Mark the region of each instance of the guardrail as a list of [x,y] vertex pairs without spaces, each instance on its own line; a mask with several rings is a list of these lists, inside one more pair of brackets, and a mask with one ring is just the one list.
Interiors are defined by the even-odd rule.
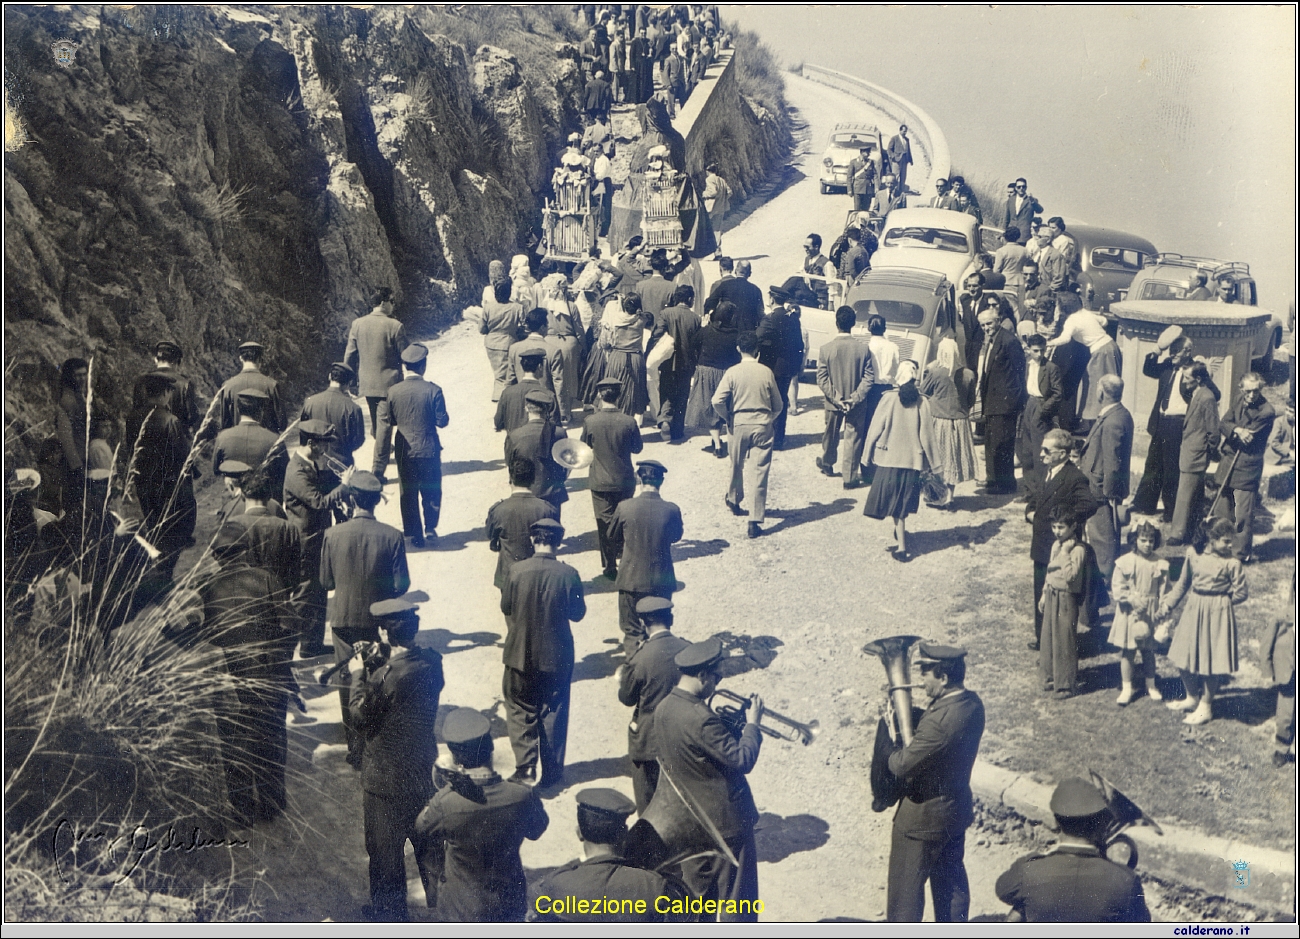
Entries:
[[880,128],[887,141],[897,125],[905,124],[909,129],[914,150],[920,150],[928,161],[930,172],[923,184],[918,186],[915,180],[909,179],[909,187],[920,191],[919,204],[923,204],[935,195],[934,180],[948,177],[951,169],[951,156],[946,138],[938,124],[921,108],[891,91],[874,84],[844,73],[814,65],[804,64],[801,71],[804,78],[835,88],[861,100],[890,118],[895,123],[895,128]]

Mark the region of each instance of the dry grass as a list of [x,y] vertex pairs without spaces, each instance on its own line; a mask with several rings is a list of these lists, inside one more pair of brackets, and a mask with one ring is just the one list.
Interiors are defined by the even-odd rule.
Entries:
[[197,196],[196,200],[203,208],[207,216],[212,220],[224,223],[239,221],[244,217],[243,201],[252,188],[251,184],[235,187],[228,181],[219,187],[214,186],[206,189]]
[[731,32],[736,53],[737,79],[742,94],[752,102],[761,106],[779,121],[784,120],[786,108],[782,70],[776,56],[760,39],[756,33],[739,29],[734,23],[725,27]]

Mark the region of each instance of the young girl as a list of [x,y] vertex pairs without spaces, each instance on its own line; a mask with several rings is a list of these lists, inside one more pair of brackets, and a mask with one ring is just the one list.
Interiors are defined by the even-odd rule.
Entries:
[[1161,538],[1159,530],[1147,521],[1135,530],[1135,551],[1120,557],[1116,562],[1110,590],[1117,609],[1107,641],[1121,650],[1120,664],[1122,687],[1116,704],[1123,708],[1135,698],[1134,681],[1134,666],[1138,651],[1142,650],[1142,667],[1148,696],[1155,701],[1163,700],[1156,684],[1154,628],[1161,598],[1169,584],[1169,563],[1155,556]]
[[1178,668],[1186,691],[1185,699],[1168,702],[1167,706],[1174,710],[1191,712],[1184,719],[1184,724],[1197,725],[1208,723],[1212,718],[1212,707],[1218,676],[1233,673],[1238,669],[1237,628],[1233,606],[1247,599],[1247,581],[1242,563],[1233,557],[1234,525],[1229,519],[1215,518],[1207,528],[1208,549],[1199,554],[1189,547],[1181,577],[1159,608],[1159,616],[1167,616],[1184,596],[1190,595],[1175,630],[1168,655],[1169,660]]
[[1054,690],[1057,700],[1074,696],[1078,663],[1076,632],[1081,594],[1084,588],[1087,556],[1079,534],[1079,523],[1068,506],[1056,506],[1052,513],[1052,531],[1055,538],[1039,608],[1044,615],[1040,645],[1040,668],[1044,691]]

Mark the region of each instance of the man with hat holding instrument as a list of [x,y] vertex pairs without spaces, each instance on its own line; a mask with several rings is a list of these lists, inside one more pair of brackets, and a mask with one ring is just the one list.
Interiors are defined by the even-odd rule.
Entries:
[[161,370],[143,375],[136,387],[144,398],[127,421],[127,437],[134,447],[128,462],[132,472],[127,484],[134,486],[143,516],[143,536],[162,551],[164,558],[158,564],[160,579],[169,580],[180,551],[192,543],[197,517],[197,507],[193,491],[193,468],[190,463],[191,437],[180,417],[171,410],[171,403],[185,400],[173,378]]
[[687,894],[683,885],[660,874],[631,865],[624,857],[624,846],[628,836],[627,819],[635,809],[634,803],[624,794],[610,788],[588,788],[577,793],[577,833],[582,845],[582,856],[556,869],[541,882],[529,918],[535,922],[606,923],[663,922],[682,918],[663,913],[664,901],[683,900]]
[[510,466],[521,460],[531,462],[535,468],[531,492],[555,506],[558,518],[562,504],[568,500],[565,484],[567,470],[554,460],[552,452],[554,444],[567,436],[554,422],[554,413],[551,409],[554,396],[538,389],[525,394],[525,407],[528,417],[526,422],[508,433],[504,447],[505,465]]
[[541,518],[530,527],[535,556],[515,563],[501,596],[501,610],[507,616],[508,632],[504,645],[503,696],[505,700],[507,723],[517,766],[511,782],[537,782],[546,787],[558,785],[563,779],[569,715],[570,684],[574,660],[574,646],[570,623],[583,620],[587,612],[581,578],[574,568],[557,560],[555,554],[565,531],[557,520]]
[[[320,556],[319,581],[324,590],[336,590],[331,629],[337,662],[346,662],[353,657],[353,647],[362,642],[378,642],[377,624],[371,611],[372,604],[401,596],[409,589],[410,581],[404,539],[398,530],[377,520],[374,511],[382,495],[382,484],[374,474],[358,471],[351,474],[348,486],[354,508],[352,519],[323,532]],[[340,699],[349,752],[348,762],[355,766],[360,765],[364,740],[356,731],[350,718],[348,689],[340,687]]]
[[247,341],[238,346],[238,356],[241,362],[241,370],[225,382],[217,392],[218,401],[215,432],[236,426],[244,412],[239,409],[237,402],[241,393],[251,390],[261,391],[262,408],[258,418],[262,426],[275,434],[284,430],[284,418],[277,381],[262,373],[260,365],[264,348],[259,342]]
[[328,468],[324,450],[336,436],[333,426],[317,419],[299,423],[300,445],[293,449],[286,473],[283,492],[283,507],[288,518],[298,529],[302,537],[303,549],[302,579],[307,582],[299,600],[302,635],[302,657],[320,656],[325,650],[324,644],[327,590],[320,582],[320,564],[324,531],[330,527],[346,493],[345,483]]
[[[398,430],[394,452],[400,482],[400,506],[404,532],[415,548],[424,548],[427,539],[436,540],[442,495],[441,448],[438,429],[447,427],[449,420],[442,391],[438,385],[424,379],[428,349],[417,342],[401,352],[404,379],[390,387],[379,408],[379,439],[387,439],[388,428],[395,426]],[[382,479],[387,466],[387,452],[380,455],[377,447],[373,473]],[[423,528],[421,524],[421,508],[423,512]]]
[[335,426],[336,438],[327,448],[327,452],[345,466],[354,466],[354,452],[364,443],[365,433],[364,415],[361,408],[346,390],[355,380],[355,373],[343,362],[334,362],[329,369],[329,384],[327,389],[307,398],[303,404],[300,420],[319,420]]
[[[261,467],[273,450],[278,439],[277,434],[262,423],[264,411],[270,402],[264,390],[256,387],[239,389],[235,397],[235,406],[238,412],[238,421],[219,432],[213,444],[213,469],[216,474],[224,461],[233,460],[247,464],[251,468]],[[274,477],[282,486],[288,461],[287,450],[279,451],[268,467]]]
[[661,803],[682,802],[681,811],[688,813],[700,830],[700,841],[714,849],[708,856],[691,858],[682,863],[682,876],[692,896],[718,901],[719,922],[752,922],[758,919],[751,902],[759,898],[754,826],[759,816],[746,777],[758,760],[762,739],[759,726],[763,711],[762,697],[753,694],[745,711],[745,723],[738,739],[708,704],[721,679],[722,645],[716,637],[684,647],[673,659],[681,675],[676,687],[656,706],[653,736],[661,775],[649,814]]
[[1073,776],[1058,784],[1049,804],[1060,832],[1059,843],[1048,851],[1024,856],[998,878],[995,889],[999,899],[1013,907],[1008,922],[1051,923],[1151,922],[1151,915],[1146,905],[1142,883],[1136,872],[1105,857],[1105,837],[1113,818],[1105,797],[1092,782]]
[[[413,645],[420,625],[415,605],[400,598],[376,601],[368,608],[382,645],[357,652],[348,663],[351,692],[346,712],[365,746],[361,765],[366,849],[369,856],[370,904],[362,910],[368,921],[407,921],[404,845],[408,839],[419,846],[414,822],[432,794],[432,771],[438,753],[434,729],[444,678],[440,653]],[[415,857],[424,877],[423,858],[418,851]]]
[[888,759],[888,770],[902,782],[902,796],[893,823],[887,897],[888,922],[921,922],[924,907],[924,887],[929,880],[936,922],[966,922],[969,910],[969,886],[964,865],[965,830],[974,822],[970,777],[985,724],[984,707],[978,696],[964,687],[966,649],[920,641],[914,661],[921,673],[921,684],[931,701],[916,725],[911,743],[894,751]]
[[659,773],[654,736],[654,713],[660,702],[675,688],[682,674],[673,659],[691,643],[671,633],[673,604],[669,599],[648,595],[637,602],[636,610],[646,637],[618,670],[619,699],[622,704],[635,708],[628,729],[628,753],[633,765],[633,784],[637,814],[644,814],[656,789]]
[[[179,372],[178,367],[183,358],[183,351],[179,345],[169,340],[160,340],[155,345],[153,353],[155,369],[138,378],[134,386],[133,399],[134,408],[138,410],[143,406],[148,395],[145,380],[149,375],[161,375],[167,379],[166,406],[177,418],[185,429],[191,433],[198,429],[200,417],[197,402],[197,396],[193,383]],[[128,436],[127,441],[134,441],[133,437]]]
[[382,454],[386,460],[390,444],[388,437],[378,437],[378,413],[380,402],[386,398],[388,388],[402,379],[401,353],[409,344],[403,324],[393,318],[393,290],[389,287],[382,287],[374,295],[371,312],[354,320],[350,328],[343,361],[357,377],[359,394],[365,397],[369,406],[372,433],[376,438],[376,455]]
[[682,539],[684,532],[680,508],[676,505],[661,498],[660,491],[667,469],[657,460],[638,461],[636,474],[639,484],[636,496],[619,503],[612,514],[608,530],[609,547],[612,555],[622,558],[615,581],[619,594],[619,626],[624,635],[623,644],[625,655],[629,658],[645,635],[636,611],[637,603],[648,595],[670,599],[677,586],[670,545]]
[[558,510],[550,503],[533,495],[530,488],[534,479],[534,466],[530,461],[520,460],[510,465],[511,496],[497,502],[490,508],[485,525],[489,541],[489,550],[499,553],[493,584],[500,590],[504,590],[514,564],[534,556],[534,548],[531,536],[532,525],[544,517],[558,520]]
[[527,908],[527,885],[519,850],[524,839],[535,841],[544,833],[550,821],[537,793],[525,785],[503,780],[492,768],[493,747],[489,719],[471,708],[457,708],[447,715],[441,733],[455,767],[438,766],[444,782],[416,819],[417,851],[429,906],[446,922],[523,922]]
[[530,348],[523,351],[517,359],[519,370],[516,374],[514,383],[506,385],[499,398],[494,418],[494,427],[499,432],[503,430],[508,433],[527,422],[526,396],[535,392],[549,396],[550,404],[547,414],[558,420],[559,403],[552,390],[544,379],[547,357],[546,349]]
[[611,580],[616,579],[618,553],[611,543],[609,531],[616,510],[620,504],[633,496],[638,481],[630,458],[643,450],[642,438],[636,420],[622,411],[618,404],[623,385],[620,378],[603,378],[596,385],[598,399],[596,409],[584,422],[581,440],[592,449],[593,459],[589,472],[588,487],[591,491],[603,574]]

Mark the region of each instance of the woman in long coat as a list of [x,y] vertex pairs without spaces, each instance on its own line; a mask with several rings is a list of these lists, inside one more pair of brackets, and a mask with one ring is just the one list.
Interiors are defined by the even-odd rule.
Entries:
[[938,345],[935,359],[927,369],[919,389],[928,399],[934,424],[935,454],[931,469],[942,478],[947,491],[946,499],[934,507],[951,507],[955,485],[975,478],[975,462],[973,436],[970,427],[969,412],[974,400],[973,374],[959,362],[960,352],[954,339],[945,336]]
[[879,402],[867,434],[863,460],[876,467],[873,483],[864,505],[864,515],[877,519],[892,518],[896,545],[889,547],[896,560],[907,563],[912,557],[907,549],[905,518],[919,509],[920,479],[922,470],[933,464],[936,453],[932,418],[928,400],[921,395],[915,385],[916,364],[905,360],[898,367],[895,377],[897,387],[886,392]]

